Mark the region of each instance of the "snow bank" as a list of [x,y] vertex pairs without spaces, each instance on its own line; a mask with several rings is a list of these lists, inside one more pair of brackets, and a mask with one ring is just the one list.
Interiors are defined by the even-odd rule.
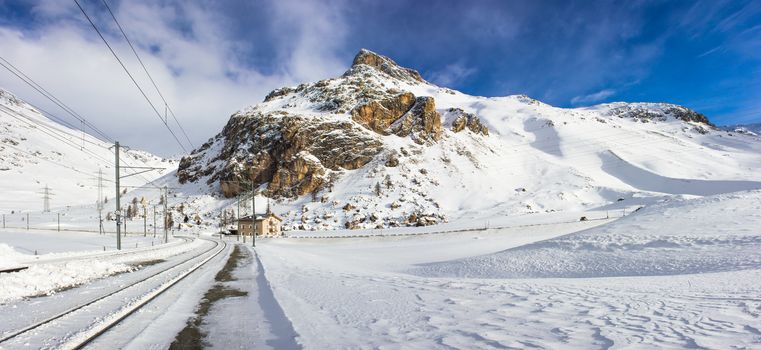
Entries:
[[752,269],[761,268],[761,191],[750,191],[689,200],[669,201],[643,209],[633,215],[604,226],[487,255],[437,263],[423,264],[408,271],[415,275],[443,277],[500,278],[595,277],[620,276],[640,276],[686,274]]
[[23,254],[16,252],[13,248],[6,244],[0,243],[0,270],[11,268],[18,267],[18,258],[23,256]]
[[57,291],[91,281],[98,278],[123,272],[129,272],[137,269],[137,267],[119,263],[114,263],[92,259],[67,262],[58,264],[34,265],[25,270],[15,273],[9,273],[4,276],[0,277],[0,303],[4,303],[24,297],[44,295],[52,295]]
[[[195,240],[189,243],[176,245],[169,245],[161,249],[142,251],[136,251],[125,254],[66,260],[46,263],[36,263],[19,272],[0,274],[0,304],[5,303],[23,298],[44,295],[51,295],[63,289],[74,287],[94,280],[119,273],[135,271],[141,267],[135,264],[146,261],[164,259],[199,248],[204,242]],[[5,249],[13,250],[6,245],[0,244],[0,253],[5,260]],[[16,253],[16,258],[8,261],[21,262],[25,255]],[[54,254],[59,257],[67,254]],[[75,251],[70,255],[77,255]],[[18,263],[12,267],[18,267]],[[14,255],[9,255],[12,259]]]

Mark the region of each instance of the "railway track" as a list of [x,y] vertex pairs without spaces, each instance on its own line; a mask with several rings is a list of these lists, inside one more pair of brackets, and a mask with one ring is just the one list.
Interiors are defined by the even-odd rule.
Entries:
[[81,349],[168,290],[216,257],[226,249],[227,243],[223,241],[206,240],[215,244],[210,248],[139,280],[123,288],[109,292],[25,327],[0,335],[0,349],[8,348],[27,347],[31,344],[41,348]]
[[22,265],[28,265],[45,264],[63,262],[73,260],[107,258],[130,254],[148,252],[163,249],[191,242],[195,238],[180,236],[175,236],[183,241],[174,241],[169,243],[156,245],[155,246],[121,250],[117,251],[108,251],[92,253],[87,253],[79,255],[75,255],[62,257],[54,257],[50,258],[38,257],[23,262]]

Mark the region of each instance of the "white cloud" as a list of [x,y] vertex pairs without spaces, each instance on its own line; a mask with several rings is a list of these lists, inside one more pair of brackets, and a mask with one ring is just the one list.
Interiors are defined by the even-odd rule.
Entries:
[[294,81],[313,81],[337,75],[348,69],[348,63],[340,60],[337,55],[343,47],[347,37],[348,29],[341,11],[347,6],[341,1],[329,1],[323,2],[288,0],[277,0],[272,3],[274,10],[274,19],[271,25],[276,28],[272,31],[280,33],[281,53],[286,70]]
[[[306,80],[330,77],[346,69],[349,63],[340,61],[335,54],[343,39],[340,15],[329,9],[315,5],[307,6],[272,24],[274,33],[288,33],[289,45],[284,45],[282,56],[289,58],[273,73],[265,74],[241,61],[240,47],[247,47],[247,43],[234,40],[219,26],[227,22],[202,2],[182,2],[181,6],[168,2],[147,2],[125,1],[118,4],[111,2],[114,11],[164,95],[196,147],[219,132],[232,113],[246,106],[257,103],[272,89]],[[80,13],[58,6],[41,6],[34,11],[45,16],[45,21],[39,27],[28,29],[0,26],[0,51],[2,55],[106,133],[135,148],[142,148],[162,155],[179,154],[180,150],[150,107]],[[96,2],[85,7],[153,102],[163,112],[163,104],[104,8]],[[64,118],[69,116],[3,69],[0,73],[0,85],[26,100]],[[278,1],[272,4],[283,13],[299,9],[298,4]],[[319,38],[334,33],[330,44]]]
[[599,102],[615,94],[617,91],[610,89],[606,89],[587,95],[577,96],[571,99],[571,103],[574,105],[589,104]]
[[446,66],[441,70],[430,73],[430,81],[442,86],[452,87],[461,82],[476,72],[476,69],[468,67],[459,63],[454,63]]

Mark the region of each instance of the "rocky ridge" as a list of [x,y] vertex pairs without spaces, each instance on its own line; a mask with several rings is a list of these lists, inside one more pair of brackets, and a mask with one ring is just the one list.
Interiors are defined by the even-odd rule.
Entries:
[[[208,184],[218,183],[223,194],[228,197],[235,196],[241,189],[240,183],[253,182],[256,186],[267,184],[265,191],[268,196],[293,198],[314,192],[329,185],[331,173],[356,169],[363,166],[384,150],[382,136],[408,137],[420,145],[430,145],[441,139],[442,131],[441,116],[436,109],[434,97],[416,96],[408,91],[399,91],[379,84],[379,80],[367,77],[379,74],[396,79],[425,83],[416,71],[398,66],[392,60],[363,49],[356,57],[352,66],[342,77],[299,86],[295,88],[283,88],[275,90],[266,97],[264,103],[277,104],[279,108],[260,108],[259,106],[234,114],[221,133],[188,156],[181,160],[178,176],[181,183],[198,181],[203,177]],[[302,106],[298,112],[290,112],[296,106],[287,102],[297,96],[309,100],[308,106]],[[221,149],[210,158],[208,151],[215,143]],[[352,119],[336,118],[341,114],[348,114]],[[486,130],[486,126],[480,126],[479,130]]]
[[[387,80],[419,84],[427,84],[416,71],[400,67],[388,58],[362,49],[355,58],[351,68],[342,77],[273,90],[261,104],[234,114],[221,133],[188,156],[181,160],[177,175],[181,183],[204,181],[208,184],[217,187],[224,196],[229,198],[237,195],[251,186],[262,187],[263,195],[283,199],[311,195],[316,198],[329,190],[342,173],[363,167],[376,158],[386,166],[395,167],[399,156],[399,151],[385,145],[384,138],[389,137],[405,138],[422,147],[429,147],[442,138],[442,120],[432,96],[419,96],[386,84]],[[418,225],[438,222],[440,215],[414,212],[412,216],[405,214],[397,221]],[[355,218],[346,225],[352,227],[364,219]]]

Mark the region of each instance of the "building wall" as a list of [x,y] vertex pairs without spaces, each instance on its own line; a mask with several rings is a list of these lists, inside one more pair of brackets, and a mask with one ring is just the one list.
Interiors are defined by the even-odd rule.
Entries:
[[257,236],[279,236],[281,233],[281,225],[280,221],[272,217],[268,217],[261,220],[256,221],[255,225],[249,221],[243,221],[239,222],[239,233],[242,235],[246,235],[250,236],[254,230],[257,232]]
[[269,217],[262,220],[261,221],[257,221],[256,228],[257,235],[272,236],[277,236],[281,234],[280,223],[277,219]]
[[238,225],[239,234],[244,235],[250,236],[252,234],[253,228],[253,223],[249,221],[240,221]]

